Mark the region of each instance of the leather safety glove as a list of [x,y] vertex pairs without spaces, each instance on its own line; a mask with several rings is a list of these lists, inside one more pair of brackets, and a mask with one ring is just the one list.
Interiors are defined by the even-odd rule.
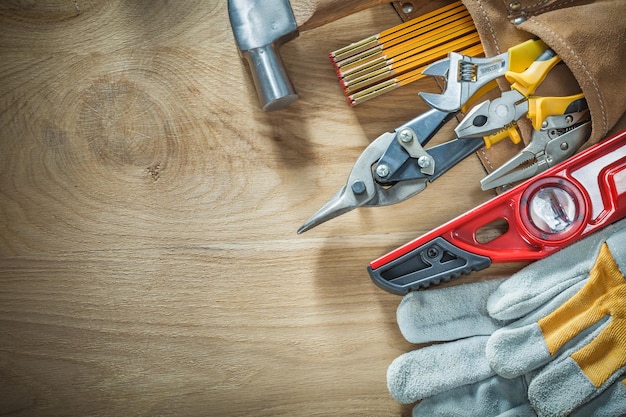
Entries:
[[489,315],[500,320],[515,320],[515,322],[494,332],[487,342],[486,354],[492,368],[501,376],[512,378],[540,369],[529,384],[528,395],[530,402],[540,415],[566,415],[598,395],[617,382],[623,396],[618,401],[622,407],[620,415],[626,415],[626,387],[621,382],[626,376],[626,254],[626,225],[619,229],[611,228],[607,231],[551,256],[538,265],[522,271],[503,283],[488,300]]
[[[625,249],[613,249],[610,262],[606,252],[616,244],[621,248],[626,248],[626,221],[621,221],[543,260],[533,263],[507,280],[494,280],[408,293],[400,303],[397,313],[398,324],[404,337],[412,343],[446,342],[428,346],[402,355],[390,365],[387,375],[390,394],[401,403],[419,402],[413,409],[413,416],[538,416],[551,415],[594,416],[626,416],[626,380],[624,376],[626,333],[619,330],[620,319],[610,305],[609,299],[626,306],[625,284],[623,274],[626,257]],[[569,341],[555,336],[565,346],[550,353],[548,339],[536,336],[538,321],[545,316],[548,323],[554,324],[553,312],[560,308],[585,308],[579,316],[585,318]],[[587,290],[576,296],[584,288],[609,290],[592,291],[593,294],[611,294],[606,297],[590,295],[597,303],[579,297],[588,296]],[[596,270],[608,267],[612,274],[593,277],[595,264],[601,265]],[[535,338],[526,340],[518,339],[531,334],[531,328]],[[587,317],[590,310],[594,312],[596,320]],[[582,367],[573,359],[582,356]],[[583,353],[576,354],[582,346],[587,346]],[[614,333],[612,323],[617,323],[618,331]],[[560,314],[571,317],[570,310]],[[597,323],[589,327],[583,326],[590,322]],[[558,330],[566,328],[557,323]],[[586,364],[593,364],[591,372]],[[602,376],[603,381],[593,379]]]

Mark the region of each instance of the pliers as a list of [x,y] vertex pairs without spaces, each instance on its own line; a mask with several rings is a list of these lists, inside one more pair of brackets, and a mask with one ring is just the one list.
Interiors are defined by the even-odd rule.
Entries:
[[522,139],[517,135],[501,134],[502,126],[493,135],[479,135],[467,138],[457,138],[428,149],[423,148],[437,132],[472,100],[495,86],[493,82],[498,77],[515,72],[521,72],[530,67],[548,48],[540,40],[531,40],[510,49],[506,53],[490,58],[472,58],[453,53],[448,58],[435,63],[425,70],[425,74],[443,76],[448,80],[442,95],[420,94],[433,108],[394,130],[383,134],[368,146],[356,162],[345,186],[306,222],[298,229],[299,234],[324,222],[361,206],[381,206],[395,204],[411,197],[424,190],[428,183],[438,178],[469,155],[508,136],[517,144]]
[[[579,148],[584,144],[591,134],[591,124],[588,108],[566,112],[565,114],[546,117],[539,130],[534,130],[530,143],[519,153],[492,172],[480,181],[482,190],[486,190],[511,184],[530,178],[565,160],[576,153]],[[574,106],[585,104],[584,98],[573,103]]]
[[[473,107],[455,129],[456,137],[463,138],[489,135],[499,131],[515,122],[525,115],[529,114],[529,118],[533,119],[533,126],[535,130],[539,129],[545,115],[541,111],[528,114],[531,110],[547,108],[551,106],[536,105],[533,95],[538,86],[545,78],[549,71],[561,60],[552,49],[546,49],[527,69],[521,72],[508,71],[505,76],[511,84],[511,90],[505,92],[495,100],[487,100]],[[541,103],[548,103],[544,99]],[[569,103],[568,99],[564,100]]]
[[471,138],[483,135],[487,143],[490,137],[506,136],[512,134],[517,135],[517,121],[525,115],[529,118],[534,129],[530,144],[518,154],[482,180],[480,185],[483,190],[494,188],[529,178],[562,161],[574,154],[590,135],[591,125],[588,108],[582,93],[564,97],[534,97],[534,92],[550,71],[561,59],[551,49],[547,49],[525,70],[519,73],[508,72],[504,75],[511,84],[511,90],[503,93],[500,97],[492,101],[488,100],[473,107],[455,129],[458,138]]

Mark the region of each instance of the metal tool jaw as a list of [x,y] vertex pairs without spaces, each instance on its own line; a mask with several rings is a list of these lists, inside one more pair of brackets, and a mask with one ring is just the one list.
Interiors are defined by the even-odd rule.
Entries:
[[488,136],[497,132],[514,122],[515,122],[528,113],[528,102],[526,97],[516,90],[503,92],[501,96],[493,100],[487,100],[473,107],[455,129],[456,137],[464,138]]
[[441,94],[422,92],[418,93],[423,100],[431,107],[443,111],[455,111],[459,109],[485,85],[502,76],[509,70],[509,52],[488,58],[470,57],[452,51],[447,58],[433,63],[424,70],[422,74],[445,78],[446,82],[445,91]]
[[481,189],[486,190],[516,183],[534,176],[563,161],[575,154],[578,149],[587,141],[591,133],[591,122],[589,118],[589,111],[586,109],[579,112],[562,115],[549,116],[544,121],[541,129],[534,131],[531,141],[522,151],[481,180]]
[[386,132],[371,143],[362,153],[354,165],[346,183],[332,198],[298,229],[297,233],[300,234],[313,228],[325,222],[362,206],[382,206],[394,204],[399,201],[405,200],[422,191],[426,186],[424,178],[411,181],[399,182],[386,187],[375,180],[372,168],[392,142],[396,141],[397,133]]

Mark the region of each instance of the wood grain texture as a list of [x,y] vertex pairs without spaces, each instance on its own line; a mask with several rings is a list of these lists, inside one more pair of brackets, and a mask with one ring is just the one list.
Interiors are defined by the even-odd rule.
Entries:
[[[415,93],[436,87],[426,80],[352,109],[346,105],[326,53],[400,22],[390,5],[379,6],[308,32],[282,47],[282,55],[301,97],[292,107],[275,114],[260,111],[247,67],[238,56],[228,21],[226,2],[110,1],[8,1],[0,3],[0,415],[20,416],[153,415],[202,416],[392,416],[410,413],[410,408],[397,405],[386,392],[385,372],[390,360],[412,347],[402,339],[394,321],[398,297],[381,292],[370,281],[364,268],[371,260],[491,197],[478,188],[482,169],[476,157],[467,160],[416,198],[388,208],[357,210],[298,237],[294,231],[343,184],[355,158],[370,141],[426,109]],[[475,275],[474,280],[509,272],[506,268]]]

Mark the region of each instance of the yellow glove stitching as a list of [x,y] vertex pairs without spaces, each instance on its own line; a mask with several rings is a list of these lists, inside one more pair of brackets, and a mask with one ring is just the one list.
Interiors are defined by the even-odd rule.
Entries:
[[598,322],[608,314],[611,318],[609,324],[586,346],[570,356],[597,388],[601,385],[618,369],[626,365],[626,347],[624,343],[626,337],[626,281],[605,242],[601,248],[587,283],[572,297],[555,311],[538,322],[550,353],[552,355],[585,329]]

